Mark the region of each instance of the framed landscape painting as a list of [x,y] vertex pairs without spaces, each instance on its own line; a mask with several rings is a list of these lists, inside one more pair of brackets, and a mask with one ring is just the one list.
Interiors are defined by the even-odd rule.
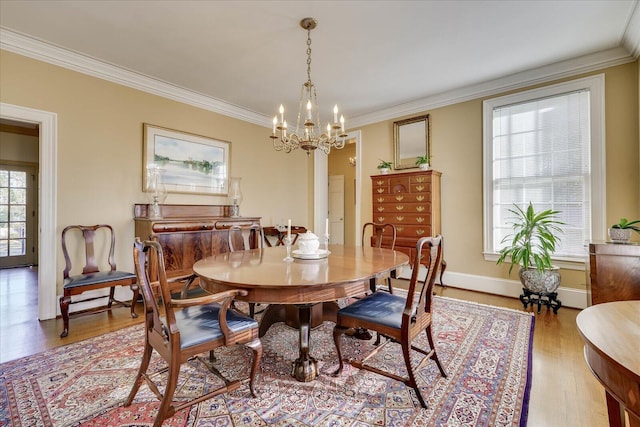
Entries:
[[147,187],[147,180],[151,169],[158,168],[161,172],[161,178],[168,193],[181,193],[223,195],[228,195],[229,160],[230,156],[230,143],[202,136],[155,126],[144,123],[143,192]]

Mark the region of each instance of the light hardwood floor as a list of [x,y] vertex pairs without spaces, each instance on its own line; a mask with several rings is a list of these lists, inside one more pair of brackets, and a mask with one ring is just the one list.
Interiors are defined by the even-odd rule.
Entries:
[[[535,314],[532,381],[528,427],[599,427],[608,426],[604,390],[587,368],[583,355],[583,343],[577,331],[575,320],[579,310],[562,307],[556,315],[544,308],[540,314]],[[63,339],[59,337],[62,327],[62,319],[37,321],[37,273],[33,268],[0,270],[0,363],[26,356],[112,331],[142,321],[141,317],[132,319],[127,308],[116,309],[112,312],[72,318],[70,322],[69,336]],[[451,287],[436,287],[437,294],[486,304],[522,310],[522,304],[516,299],[462,290]],[[143,310],[139,304],[138,313]]]

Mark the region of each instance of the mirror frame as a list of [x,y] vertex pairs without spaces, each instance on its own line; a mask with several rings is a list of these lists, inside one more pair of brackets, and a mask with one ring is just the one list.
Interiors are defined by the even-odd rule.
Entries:
[[[403,126],[411,125],[420,122],[424,122],[424,136],[425,146],[424,155],[430,156],[430,119],[428,114],[420,116],[414,117],[394,122],[393,128],[394,158],[395,156],[394,168],[395,170],[412,168],[419,168],[415,163],[418,156],[410,157],[402,157],[402,146],[408,143],[401,138],[401,131]],[[417,137],[422,139],[422,134]]]

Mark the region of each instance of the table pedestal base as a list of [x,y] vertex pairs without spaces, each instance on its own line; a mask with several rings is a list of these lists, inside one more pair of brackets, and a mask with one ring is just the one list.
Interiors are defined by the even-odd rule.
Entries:
[[303,382],[313,381],[318,376],[317,361],[310,354],[309,345],[311,328],[317,326],[326,320],[334,322],[336,321],[337,312],[339,308],[336,302],[326,302],[322,303],[286,305],[278,304],[272,304],[266,309],[260,325],[259,336],[263,337],[271,326],[275,323],[280,322],[286,322],[289,326],[299,328],[299,357],[293,362],[292,371],[292,376],[297,380]]

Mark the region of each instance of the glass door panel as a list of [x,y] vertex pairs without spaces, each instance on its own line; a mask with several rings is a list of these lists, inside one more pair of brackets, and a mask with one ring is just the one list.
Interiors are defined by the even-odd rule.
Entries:
[[35,172],[34,168],[26,166],[0,165],[0,267],[9,267],[33,264],[35,252],[33,241],[34,228],[33,221],[35,214],[32,201],[33,185],[35,181]]

